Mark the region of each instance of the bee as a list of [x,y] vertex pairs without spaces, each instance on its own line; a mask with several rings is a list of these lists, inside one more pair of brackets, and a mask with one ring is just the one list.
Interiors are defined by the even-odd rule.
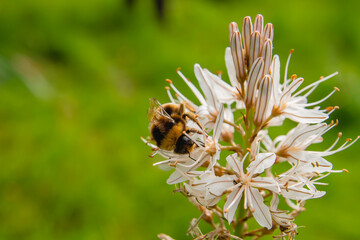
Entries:
[[193,133],[203,134],[205,132],[194,128],[187,127],[186,120],[189,119],[194,122],[202,129],[200,122],[197,120],[195,115],[191,112],[185,112],[185,104],[183,103],[180,104],[168,103],[161,105],[157,99],[151,97],[150,102],[150,108],[148,112],[148,117],[150,124],[150,132],[153,140],[155,140],[156,144],[159,148],[167,151],[171,151],[177,154],[190,154],[194,149],[196,147],[196,143],[190,138],[188,134]]

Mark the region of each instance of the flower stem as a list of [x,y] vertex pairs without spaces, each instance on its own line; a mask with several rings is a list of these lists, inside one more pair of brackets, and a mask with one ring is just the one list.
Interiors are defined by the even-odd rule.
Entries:
[[[246,215],[247,211],[244,209],[240,207],[238,208],[237,217],[237,224],[235,228],[235,235],[239,237],[241,237],[243,233],[244,229],[245,221],[242,221]],[[239,206],[243,206],[244,204],[244,198],[242,198],[240,202]]]

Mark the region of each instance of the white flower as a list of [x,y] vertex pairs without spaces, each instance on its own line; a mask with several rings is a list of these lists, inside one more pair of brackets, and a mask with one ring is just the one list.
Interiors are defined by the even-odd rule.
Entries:
[[[318,123],[322,122],[328,118],[328,114],[325,110],[321,110],[317,107],[308,110],[307,107],[315,106],[326,100],[328,98],[338,89],[336,88],[329,94],[321,100],[311,103],[307,103],[307,98],[316,88],[320,83],[338,74],[336,72],[309,85],[295,93],[299,86],[303,83],[304,79],[300,78],[293,74],[290,79],[287,79],[287,75],[288,67],[292,51],[291,51],[286,65],[284,81],[280,86],[280,61],[277,55],[274,56],[271,67],[271,74],[273,81],[273,101],[271,104],[273,107],[272,115],[279,116],[281,122],[284,118],[288,118],[296,122],[303,123]],[[275,119],[268,125],[279,125],[279,119]],[[306,92],[307,90],[307,93],[303,95],[299,95]]]
[[272,225],[272,221],[269,208],[264,203],[263,198],[258,189],[259,188],[268,190],[279,194],[280,190],[277,183],[274,179],[267,177],[259,177],[258,175],[274,164],[276,156],[272,153],[259,153],[247,168],[247,173],[244,173],[243,166],[244,161],[247,156],[246,154],[244,158],[240,159],[237,154],[233,154],[227,157],[226,159],[228,163],[234,171],[235,175],[226,175],[213,180],[208,183],[209,193],[215,196],[221,196],[225,191],[232,190],[232,191],[227,200],[224,207],[224,217],[230,222],[232,222],[234,215],[243,193],[245,196],[245,202],[244,207],[250,209],[254,217],[261,226],[266,227],[270,229]]

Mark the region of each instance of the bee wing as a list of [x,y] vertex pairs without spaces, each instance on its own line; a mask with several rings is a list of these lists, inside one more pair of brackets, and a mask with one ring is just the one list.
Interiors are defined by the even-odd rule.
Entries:
[[162,116],[167,118],[172,122],[174,122],[173,118],[168,114],[162,106],[160,102],[156,99],[154,98],[150,98],[150,107],[147,114],[149,122],[151,122],[157,119]]

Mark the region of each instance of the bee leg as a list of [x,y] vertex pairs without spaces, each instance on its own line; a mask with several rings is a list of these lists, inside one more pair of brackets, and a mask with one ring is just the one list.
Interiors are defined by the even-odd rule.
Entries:
[[203,134],[203,132],[197,129],[193,128],[188,128],[186,131],[186,133],[194,133]]
[[200,128],[201,129],[203,130],[203,128],[200,122],[198,121],[197,116],[190,112],[186,113],[185,113],[181,116],[185,119],[187,117],[198,125]]
[[196,109],[195,109],[190,105],[191,104],[186,101],[183,102],[183,103],[186,108],[190,111],[194,113],[196,112]]
[[190,154],[190,152],[188,152],[189,154],[189,158],[196,162],[196,159],[192,158]]

